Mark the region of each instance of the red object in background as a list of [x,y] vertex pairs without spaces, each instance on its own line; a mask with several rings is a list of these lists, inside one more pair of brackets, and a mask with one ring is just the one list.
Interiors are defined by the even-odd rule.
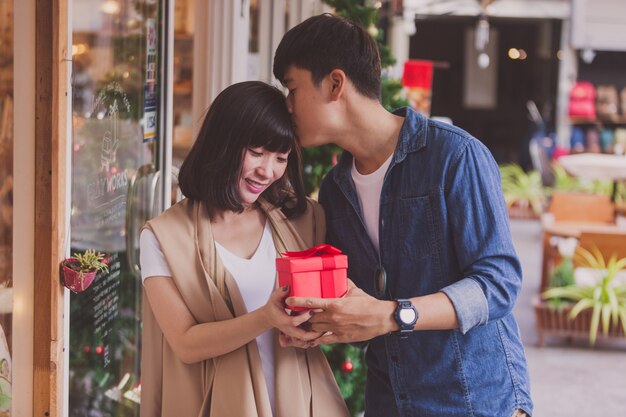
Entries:
[[570,91],[569,98],[568,115],[571,117],[578,117],[591,120],[596,120],[596,109],[595,104],[596,98],[595,87],[590,82],[580,81],[575,83],[575,84]]
[[561,157],[570,154],[569,149],[563,147],[557,146],[554,150],[553,152],[552,159],[556,161]]
[[405,62],[402,81],[404,87],[420,87],[428,90],[432,89],[433,70],[434,64],[432,61],[420,60],[409,60]]
[[342,363],[342,371],[346,373],[351,373],[353,370],[353,363],[348,359]]
[[428,117],[430,116],[431,106],[432,86],[434,62],[422,60],[409,60],[405,62],[402,80],[402,83],[406,90],[407,98],[414,110]]
[[[327,298],[336,298],[344,296],[347,291],[347,256],[342,254],[340,250],[330,245],[319,245],[306,251],[296,252],[285,252],[285,257],[276,259],[276,265],[278,274],[279,286],[289,285],[290,289],[289,296]],[[293,307],[292,310],[297,311],[309,310],[302,307]]]

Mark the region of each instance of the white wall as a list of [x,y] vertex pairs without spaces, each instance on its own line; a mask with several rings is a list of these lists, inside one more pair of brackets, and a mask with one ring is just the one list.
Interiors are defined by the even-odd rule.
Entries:
[[626,51],[626,1],[622,0],[573,0],[572,17],[572,47],[579,49],[587,48],[605,51]]

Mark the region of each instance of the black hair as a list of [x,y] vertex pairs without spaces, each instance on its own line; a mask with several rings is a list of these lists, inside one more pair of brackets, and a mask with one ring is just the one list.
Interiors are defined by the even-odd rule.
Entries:
[[357,24],[344,18],[328,14],[323,14],[309,18],[291,29],[284,35],[275,53],[273,68],[273,72],[276,78],[284,83],[285,73],[292,66],[311,71],[313,83],[317,86],[325,76],[335,69],[342,69],[358,91],[366,97],[380,99],[381,81],[381,66],[378,48],[375,41],[364,28]]
[[208,110],[197,138],[181,167],[179,175],[179,183],[182,193],[189,199],[204,202],[211,216],[220,211],[231,211],[240,212],[244,210],[239,191],[239,181],[242,170],[244,152],[249,148],[263,147],[268,151],[281,153],[290,151],[287,168],[284,175],[263,192],[262,197],[275,206],[280,207],[285,215],[290,218],[297,217],[306,210],[306,197],[302,179],[301,156],[292,120],[286,106],[285,97],[279,89],[259,81],[246,81],[229,86],[217,96]]

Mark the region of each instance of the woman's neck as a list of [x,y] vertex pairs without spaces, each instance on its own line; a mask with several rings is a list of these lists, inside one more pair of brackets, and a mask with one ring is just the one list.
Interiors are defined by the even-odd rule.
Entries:
[[266,218],[262,210],[256,204],[240,213],[229,211],[222,212],[213,216],[211,223],[213,236],[216,241],[232,253],[243,258],[249,259],[255,253],[263,234]]

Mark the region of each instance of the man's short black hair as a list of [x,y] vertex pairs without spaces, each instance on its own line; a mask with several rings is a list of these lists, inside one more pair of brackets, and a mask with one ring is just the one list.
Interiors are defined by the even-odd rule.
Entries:
[[292,66],[310,71],[315,85],[319,85],[322,79],[334,69],[340,69],[344,71],[357,90],[366,97],[380,99],[381,69],[379,52],[375,41],[369,33],[359,25],[344,18],[328,14],[322,14],[308,19],[289,30],[284,36],[276,50],[273,67],[274,76],[284,84],[285,72]]
[[257,81],[248,81],[229,86],[218,95],[210,107],[197,138],[181,167],[179,175],[179,185],[183,194],[192,200],[204,202],[211,216],[220,211],[231,211],[240,212],[244,210],[240,195],[239,182],[242,170],[244,154],[248,148],[262,147],[271,152],[285,152],[290,151],[287,169],[283,177],[275,182],[263,192],[263,197],[275,206],[280,207],[287,217],[296,217],[306,210],[306,196],[303,185],[300,152],[291,116],[287,109],[284,95],[280,90],[265,83]]

